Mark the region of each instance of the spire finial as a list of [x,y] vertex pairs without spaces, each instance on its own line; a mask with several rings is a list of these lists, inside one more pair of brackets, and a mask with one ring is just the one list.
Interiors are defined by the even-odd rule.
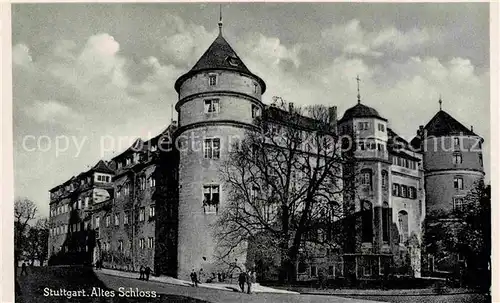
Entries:
[[219,28],[219,33],[221,36],[222,32],[223,21],[222,16],[222,4],[220,4],[220,16],[218,24]]
[[361,101],[360,90],[360,79],[358,74],[356,78],[357,82],[357,99],[359,105]]
[[441,112],[442,108],[442,99],[440,94],[439,98],[439,102],[438,100],[439,104],[439,109]]

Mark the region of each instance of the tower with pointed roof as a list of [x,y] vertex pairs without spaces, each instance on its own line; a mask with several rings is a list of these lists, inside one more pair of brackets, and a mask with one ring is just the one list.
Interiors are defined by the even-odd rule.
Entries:
[[[439,101],[440,109],[425,126],[420,126],[416,136],[411,142],[413,147],[421,150],[424,157],[425,185],[426,197],[426,220],[430,225],[438,215],[448,214],[451,218],[454,210],[458,210],[463,206],[464,198],[477,182],[484,179],[484,174],[482,147],[483,139],[472,130],[466,127],[442,109],[442,101],[440,97]],[[459,256],[453,256],[441,262],[430,257],[428,270],[432,271],[436,269],[443,270],[451,270]]]
[[254,118],[262,112],[263,106],[261,98],[266,89],[264,81],[249,70],[224,37],[222,31],[222,15],[219,24],[219,34],[191,70],[178,78],[174,86],[178,94],[178,101],[175,107],[179,116],[179,127],[176,134],[180,145],[179,180],[178,266],[178,277],[187,278],[192,269],[211,270],[216,262],[216,248],[212,226],[226,202],[227,193],[220,179],[219,167],[228,155],[228,149],[244,136],[246,130],[254,128]]
[[425,178],[427,198],[427,214],[431,216],[434,211],[444,211],[448,212],[461,207],[462,199],[478,180],[482,180],[484,176],[482,149],[483,138],[478,135],[458,121],[441,108],[425,126],[420,126],[417,135],[412,141],[412,145],[422,150],[424,157]]

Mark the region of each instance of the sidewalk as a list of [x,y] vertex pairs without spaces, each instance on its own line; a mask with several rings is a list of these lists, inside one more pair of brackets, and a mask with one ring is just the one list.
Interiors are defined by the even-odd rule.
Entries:
[[[236,292],[240,292],[239,286],[235,284],[223,283],[199,283],[198,286],[200,287],[220,290]],[[300,294],[297,292],[263,286],[257,283],[252,283],[252,293],[266,293],[289,294]],[[191,282],[170,277],[166,276],[150,276],[149,280],[157,282],[170,284],[175,285],[188,286],[192,286]],[[96,272],[109,275],[116,276],[133,279],[138,279],[139,273],[121,271],[108,269],[104,269],[98,270],[93,269]]]
[[[387,290],[379,289],[322,289],[308,288],[295,287],[287,289],[292,289],[302,294],[329,295],[356,296],[436,296],[437,294],[433,288],[417,289],[391,289]],[[438,295],[448,295],[465,294],[478,293],[469,289],[461,288],[446,288]]]

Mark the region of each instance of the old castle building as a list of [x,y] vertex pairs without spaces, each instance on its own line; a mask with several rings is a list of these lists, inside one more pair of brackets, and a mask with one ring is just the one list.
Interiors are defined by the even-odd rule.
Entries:
[[[261,115],[271,120],[276,115],[262,115],[273,110],[262,103],[262,95],[266,90],[265,82],[249,70],[222,35],[222,20],[218,36],[190,71],[176,80],[178,123],[173,121],[164,132],[147,141],[138,140],[133,146],[109,161],[100,161],[91,169],[50,190],[50,221],[49,254],[51,263],[94,263],[100,259],[105,267],[137,271],[140,266],[150,266],[154,272],[186,279],[193,268],[211,271],[214,267],[217,248],[211,226],[227,202],[228,193],[219,176],[220,165],[225,160],[233,139],[242,138],[247,130],[257,129],[253,119]],[[472,146],[479,137],[443,111],[438,112],[410,144],[395,133],[389,126],[389,121],[376,110],[363,104],[358,91],[358,104],[347,110],[337,123],[335,108],[330,109],[331,118],[339,135],[347,135],[354,139],[352,154],[357,161],[342,168],[354,178],[347,182],[344,203],[356,211],[345,223],[351,226],[351,234],[342,252],[334,256],[318,257],[298,265],[298,276],[303,279],[315,279],[319,266],[327,267],[329,277],[353,275],[359,278],[379,277],[391,269],[403,274],[420,276],[423,226],[426,214],[435,210],[459,207],[462,198],[476,181],[484,176],[481,151],[473,151]],[[443,149],[429,151],[428,146],[437,146],[429,135],[441,138],[456,147],[456,137],[463,139],[465,150]],[[243,261],[245,254],[232,257]],[[179,145],[174,149],[172,144],[176,139]]]

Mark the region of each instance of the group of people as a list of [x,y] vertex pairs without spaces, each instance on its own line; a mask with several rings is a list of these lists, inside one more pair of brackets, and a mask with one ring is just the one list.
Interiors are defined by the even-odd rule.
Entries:
[[241,271],[238,277],[239,286],[240,286],[242,292],[245,292],[244,288],[246,283],[247,286],[247,293],[249,294],[251,293],[251,289],[252,283],[255,283],[256,281],[256,274],[254,270],[251,270],[247,272]]
[[145,267],[141,265],[140,270],[140,274],[139,279],[142,280],[149,281],[149,277],[151,273],[151,268],[148,266]]

